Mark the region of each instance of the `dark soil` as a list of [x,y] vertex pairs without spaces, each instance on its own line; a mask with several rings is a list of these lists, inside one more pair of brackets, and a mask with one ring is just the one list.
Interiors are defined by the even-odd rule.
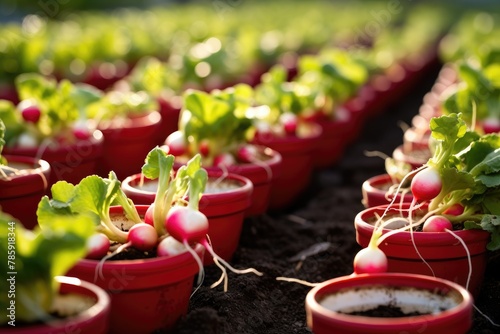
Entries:
[[[219,279],[220,271],[216,266],[206,268],[206,277],[202,286],[192,297],[188,314],[173,332],[179,334],[210,333],[230,334],[271,333],[275,334],[310,333],[306,323],[305,298],[310,288],[304,285],[276,280],[280,276],[296,278],[311,282],[322,282],[332,278],[351,274],[354,255],[360,249],[355,240],[354,217],[363,207],[361,203],[361,183],[368,178],[385,172],[383,159],[365,156],[364,151],[380,151],[390,155],[395,148],[402,143],[403,132],[399,125],[401,121],[409,125],[413,116],[418,113],[424,94],[429,91],[437,75],[437,67],[398,102],[387,108],[382,116],[368,120],[357,141],[351,144],[341,160],[333,167],[315,173],[309,187],[300,201],[286,212],[268,214],[247,219],[244,224],[240,245],[231,263],[237,268],[253,267],[263,272],[265,276],[259,277],[252,274],[238,275],[229,272],[229,288],[224,293],[221,285],[211,290],[210,285]],[[500,257],[492,254],[482,290],[475,304],[479,310],[495,322],[500,324]],[[472,333],[500,333],[500,327],[494,326],[476,310]]]
[[415,316],[424,315],[430,313],[422,313],[416,312],[404,313],[399,307],[391,306],[378,306],[376,308],[364,311],[352,312],[345,314],[353,315],[373,317],[384,318],[393,318],[402,317]]

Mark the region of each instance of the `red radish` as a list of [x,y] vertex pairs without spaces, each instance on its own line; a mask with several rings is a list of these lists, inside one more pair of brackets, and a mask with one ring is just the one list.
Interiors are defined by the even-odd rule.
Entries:
[[423,227],[423,231],[426,232],[443,232],[447,230],[451,230],[453,229],[452,224],[446,217],[438,215],[435,215],[430,217],[424,222]]
[[187,151],[187,146],[186,141],[184,135],[181,131],[174,131],[166,138],[165,143],[168,147],[169,148],[168,153],[173,155],[175,156],[179,156],[184,155]]
[[196,242],[200,242],[205,239],[208,232],[208,218],[201,212],[188,207],[178,206],[174,206],[169,211],[165,223],[165,227],[169,234],[179,241],[184,243],[185,242],[191,243]]
[[216,166],[230,166],[236,164],[236,160],[232,154],[228,153],[221,153],[214,158],[213,165]]
[[200,148],[199,146],[200,154],[204,157],[205,157],[209,156],[210,152],[209,140],[202,140],[200,143]]
[[144,223],[148,224],[154,227],[154,203],[152,203],[148,208],[146,211],[144,218]]
[[24,107],[21,111],[22,116],[25,121],[33,123],[37,123],[39,120],[41,115],[41,111],[39,107],[36,105],[31,105]]
[[496,133],[500,132],[500,119],[492,116],[487,118],[482,121],[482,127],[485,134],[494,133]]
[[235,273],[240,274],[251,272],[260,276],[263,274],[252,268],[244,270],[237,270],[215,253],[212,247],[208,241],[207,236],[209,226],[207,217],[199,211],[189,207],[175,206],[169,209],[165,223],[165,228],[170,235],[178,241],[182,243],[195,258],[199,265],[199,285],[204,275],[203,265],[201,261],[190,245],[192,243],[201,243],[205,248],[214,258],[214,262],[222,271],[222,275],[220,279],[211,286],[212,288],[224,281],[224,291],[227,291],[227,278],[226,267]]
[[20,135],[17,140],[17,144],[19,147],[26,148],[31,148],[36,147],[38,146],[38,142],[37,140],[32,134],[25,132]]
[[157,256],[174,256],[187,252],[187,250],[185,246],[174,238],[175,237],[169,236],[160,241],[158,245],[157,250]]
[[156,231],[154,227],[146,223],[139,223],[132,226],[128,232],[128,242],[135,248],[141,251],[148,251],[152,249],[157,245],[158,241],[158,236]]
[[388,261],[386,256],[384,252],[377,247],[368,246],[368,247],[361,250],[357,253],[354,259],[354,272],[357,274],[368,273],[379,273],[386,272],[388,267]]
[[90,237],[87,241],[87,247],[88,251],[86,255],[86,259],[95,259],[95,260],[103,258],[108,253],[110,246],[110,242],[108,237],[101,233],[96,233]]
[[238,161],[239,161],[243,163],[250,163],[255,161],[257,157],[258,153],[258,151],[256,147],[252,145],[246,145],[239,147],[236,154],[237,156]]
[[272,129],[271,125],[267,122],[263,121],[257,121],[255,124],[256,133],[255,134],[256,137],[262,139],[260,140],[264,140],[267,138],[272,138],[273,136]]
[[291,113],[285,113],[281,115],[280,116],[280,122],[283,126],[284,130],[287,135],[292,135],[296,134],[298,121],[297,122],[297,117],[295,114]]
[[443,211],[443,214],[446,214],[454,216],[458,216],[464,213],[464,207],[459,203],[455,203],[450,207]]
[[75,122],[72,129],[73,135],[79,140],[85,140],[90,138],[91,134],[91,132],[88,125],[86,121],[82,120]]
[[440,176],[439,171],[432,167],[428,167],[419,171],[414,176],[411,183],[411,190],[414,197],[417,201],[426,201],[431,200],[437,196],[441,192],[442,186],[442,181]]

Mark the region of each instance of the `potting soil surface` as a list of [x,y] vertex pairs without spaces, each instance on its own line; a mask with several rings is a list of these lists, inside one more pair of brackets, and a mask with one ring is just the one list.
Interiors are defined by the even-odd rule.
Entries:
[[[354,216],[363,209],[361,187],[362,182],[372,176],[384,173],[384,160],[379,157],[370,157],[365,153],[376,151],[391,155],[393,150],[402,143],[403,130],[401,124],[409,125],[413,116],[417,114],[424,95],[430,90],[438,74],[437,69],[425,77],[411,92],[389,107],[378,117],[367,120],[357,140],[350,144],[341,159],[333,167],[315,172],[308,188],[297,202],[286,211],[272,212],[245,220],[239,247],[230,263],[236,268],[242,269],[252,267],[264,273],[261,277],[250,273],[240,275],[229,272],[228,291],[224,293],[222,285],[210,289],[211,284],[219,279],[221,272],[217,266],[206,267],[206,276],[202,285],[192,296],[188,313],[179,323],[173,332],[179,334],[216,334],[272,333],[276,334],[311,333],[306,321],[305,298],[311,287],[297,283],[277,280],[277,277],[295,278],[314,283],[353,273],[353,259],[360,247],[355,241]],[[471,333],[500,333],[500,327],[494,326],[487,318],[500,325],[500,257],[498,252],[491,252],[481,293],[475,301],[476,308]]]

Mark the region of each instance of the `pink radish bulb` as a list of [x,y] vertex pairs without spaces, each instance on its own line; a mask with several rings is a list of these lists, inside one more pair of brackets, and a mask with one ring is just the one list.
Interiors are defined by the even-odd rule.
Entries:
[[208,140],[203,140],[200,142],[200,146],[199,148],[200,154],[204,157],[205,157],[209,156],[210,152],[210,148]]
[[453,229],[452,223],[446,217],[438,215],[437,215],[429,217],[424,223],[423,226],[423,231],[426,232],[445,232],[446,229],[451,230]]
[[74,137],[79,140],[85,140],[90,138],[91,134],[88,123],[87,122],[83,120],[79,120],[73,125],[72,130]]
[[154,227],[154,203],[152,203],[148,208],[144,216],[144,223],[145,223]]
[[33,148],[38,146],[38,142],[36,138],[30,133],[23,133],[18,137],[17,142],[17,146],[23,148]]
[[101,233],[96,233],[87,239],[87,250],[86,259],[93,259],[97,260],[102,258],[107,255],[110,247],[110,242],[108,237]]
[[388,265],[388,261],[386,256],[384,252],[377,247],[370,247],[370,246],[359,251],[356,255],[354,259],[354,271],[356,274],[369,273],[382,273],[387,271]]
[[158,236],[156,231],[154,227],[148,224],[144,223],[139,223],[132,226],[128,232],[128,242],[135,248],[141,251],[148,251],[153,249],[157,245],[158,241]]
[[296,115],[292,113],[285,113],[280,116],[280,122],[283,126],[285,133],[289,135],[293,135],[296,134],[298,121]]
[[165,224],[166,231],[173,237],[180,242],[184,243],[185,241],[189,243],[196,242],[200,242],[205,239],[208,232],[208,228],[209,226],[207,217],[201,212],[188,207],[178,206],[174,206],[168,212]]
[[161,257],[163,256],[167,257],[174,256],[187,252],[187,250],[183,243],[180,242],[173,237],[172,236],[168,236],[159,242],[157,249],[157,256]]
[[214,158],[213,165],[216,166],[230,166],[236,164],[236,160],[232,154],[228,153],[221,153]]
[[442,181],[439,173],[436,169],[432,168],[426,168],[416,173],[412,180],[411,185],[411,191],[414,197],[418,201],[427,201],[431,200],[437,196],[441,192],[442,186]]
[[21,110],[21,114],[24,120],[28,122],[35,123],[39,121],[41,115],[41,111],[39,107],[36,105],[30,105],[25,107]]
[[456,203],[442,212],[445,214],[454,216],[458,216],[462,214],[463,214],[465,208],[460,203]]
[[249,163],[254,162],[257,158],[258,152],[256,147],[252,145],[244,145],[237,150],[237,157],[238,161],[245,163]]
[[183,133],[182,132],[177,130],[168,135],[165,141],[166,146],[169,148],[168,153],[173,155],[175,156],[179,156],[184,155],[187,151],[187,146],[185,138]]
[[482,127],[485,134],[493,133],[497,133],[500,132],[500,119],[492,116],[487,118],[482,121]]

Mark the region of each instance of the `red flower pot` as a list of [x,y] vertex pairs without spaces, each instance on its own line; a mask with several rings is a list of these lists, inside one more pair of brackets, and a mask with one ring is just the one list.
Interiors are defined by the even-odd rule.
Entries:
[[[265,213],[269,207],[271,199],[271,193],[274,189],[275,185],[283,170],[282,155],[277,151],[265,146],[257,145],[258,155],[266,157],[258,163],[245,163],[228,166],[223,169],[215,166],[203,166],[209,172],[226,172],[233,174],[240,175],[249,179],[253,185],[253,189],[251,201],[251,205],[247,210],[245,214],[247,217],[259,215]],[[177,168],[183,164],[180,162],[176,161],[173,168]]]
[[80,140],[73,144],[69,145],[61,145],[54,147],[49,146],[43,150],[35,148],[4,147],[3,154],[10,155],[34,157],[39,157],[41,154],[41,159],[45,160],[50,164],[51,168],[49,188],[55,183],[60,180],[64,180],[70,183],[77,184],[80,180],[89,175],[96,173],[97,169],[98,160],[101,156],[103,152],[103,137],[101,131],[95,131],[89,140]]
[[98,174],[106,178],[110,171],[114,171],[119,179],[122,180],[128,176],[139,172],[149,151],[156,145],[158,128],[160,124],[161,118],[160,114],[156,111],[144,115],[128,118],[120,122],[113,121],[107,125],[98,126],[104,137],[103,154],[99,164]]
[[8,166],[19,169],[18,174],[9,175],[7,180],[0,177],[0,206],[2,211],[11,215],[19,220],[26,228],[31,229],[37,226],[37,218],[36,213],[41,197],[45,195],[50,181],[50,164],[44,160],[37,160],[34,158],[22,156],[16,156],[4,155],[8,162]]
[[166,100],[165,98],[160,97],[157,99],[159,106],[159,110],[161,117],[161,123],[158,129],[158,137],[157,141],[158,145],[162,145],[169,134],[175,132],[178,128],[179,119],[181,108],[182,101],[180,101],[180,97],[174,97],[170,100]]
[[[322,283],[312,289],[306,297],[306,304],[307,324],[315,334],[345,333],[354,334],[392,334],[411,333],[440,334],[444,333],[465,334],[472,327],[473,303],[471,295],[461,286],[449,281],[428,276],[399,273],[379,273],[373,274],[352,275],[336,278]],[[378,306],[387,307],[408,307],[410,312],[414,310],[420,314],[397,317],[370,316],[365,314],[352,314],[356,312],[367,312]]]
[[296,201],[309,184],[314,167],[314,159],[322,131],[320,125],[309,123],[311,126],[310,134],[306,137],[293,136],[279,137],[256,136],[255,142],[259,144],[268,146],[281,154],[283,167],[280,175],[273,184],[269,206],[269,210],[280,210],[285,209]]
[[392,156],[396,161],[400,161],[405,162],[411,165],[413,169],[416,169],[427,163],[427,162],[431,156],[430,148],[425,148],[409,150],[405,149],[403,144],[395,148],[393,152]]
[[[374,176],[363,182],[362,187],[362,202],[366,209],[367,208],[387,204],[388,204],[392,201],[394,197],[394,193],[389,192],[389,187],[394,186],[394,183],[389,174],[383,174]],[[413,196],[409,190],[403,195],[402,193],[398,193],[394,202],[396,205],[402,202],[412,202]]]
[[[455,282],[463,286],[467,285],[469,270],[469,257],[462,244],[452,234],[445,232],[417,232],[401,231],[385,239],[379,246],[388,258],[388,271],[392,272],[411,273],[436,276]],[[472,270],[468,289],[474,296],[478,295],[485,271],[487,259],[487,251],[486,246],[490,238],[489,232],[482,230],[457,230],[453,232],[464,241],[470,254]],[[356,232],[356,241],[363,247],[367,247],[373,231],[373,226],[369,221],[374,221],[376,214],[382,216],[387,206],[383,205],[366,209],[357,214],[354,221]],[[395,215],[400,217],[402,210],[407,210],[402,214],[406,216],[410,203],[405,203],[400,206],[394,204],[387,212],[387,216]],[[426,212],[423,210],[415,210],[416,214]],[[384,233],[391,231],[384,228]],[[412,234],[414,242],[412,242]]]
[[[68,275],[93,282],[108,292],[111,297],[111,309],[110,332],[115,333],[151,333],[157,330],[169,330],[175,325],[178,319],[187,313],[194,278],[200,269],[190,253],[186,252],[177,256],[135,260],[106,261],[102,267],[103,278],[95,277],[98,260],[81,259],[73,268],[69,270]],[[110,214],[120,214],[124,212],[121,207],[111,207]],[[148,206],[137,206],[140,215],[144,215]],[[194,250],[202,257],[203,247],[199,245]]]
[[313,158],[315,168],[326,168],[335,164],[342,156],[346,147],[357,134],[353,134],[357,128],[353,114],[347,110],[344,109],[342,116],[334,120],[326,119],[317,120],[316,123],[321,126],[322,130]]
[[74,316],[56,320],[46,323],[31,325],[20,325],[16,323],[16,327],[11,327],[4,333],[27,334],[67,333],[92,334],[107,334],[109,327],[110,305],[110,297],[104,290],[97,286],[88,282],[73,277],[63,276],[58,276],[54,279],[60,283],[60,294],[74,294],[91,298],[95,300],[95,304],[85,311]]
[[[209,223],[209,227],[208,234],[215,253],[225,260],[230,261],[238,246],[246,210],[250,207],[251,203],[253,186],[250,180],[242,176],[234,174],[229,174],[225,175],[221,172],[215,171],[209,171],[209,182],[206,190],[200,200],[199,206],[199,210],[207,216]],[[141,174],[137,174],[127,177],[122,183],[122,188],[127,196],[136,204],[144,204],[148,205],[154,202],[157,181],[144,179],[144,183],[147,187],[146,191],[140,187],[141,178]],[[214,185],[219,180],[227,182],[227,188],[216,189]],[[203,261],[205,266],[213,263],[212,257],[206,252]]]

